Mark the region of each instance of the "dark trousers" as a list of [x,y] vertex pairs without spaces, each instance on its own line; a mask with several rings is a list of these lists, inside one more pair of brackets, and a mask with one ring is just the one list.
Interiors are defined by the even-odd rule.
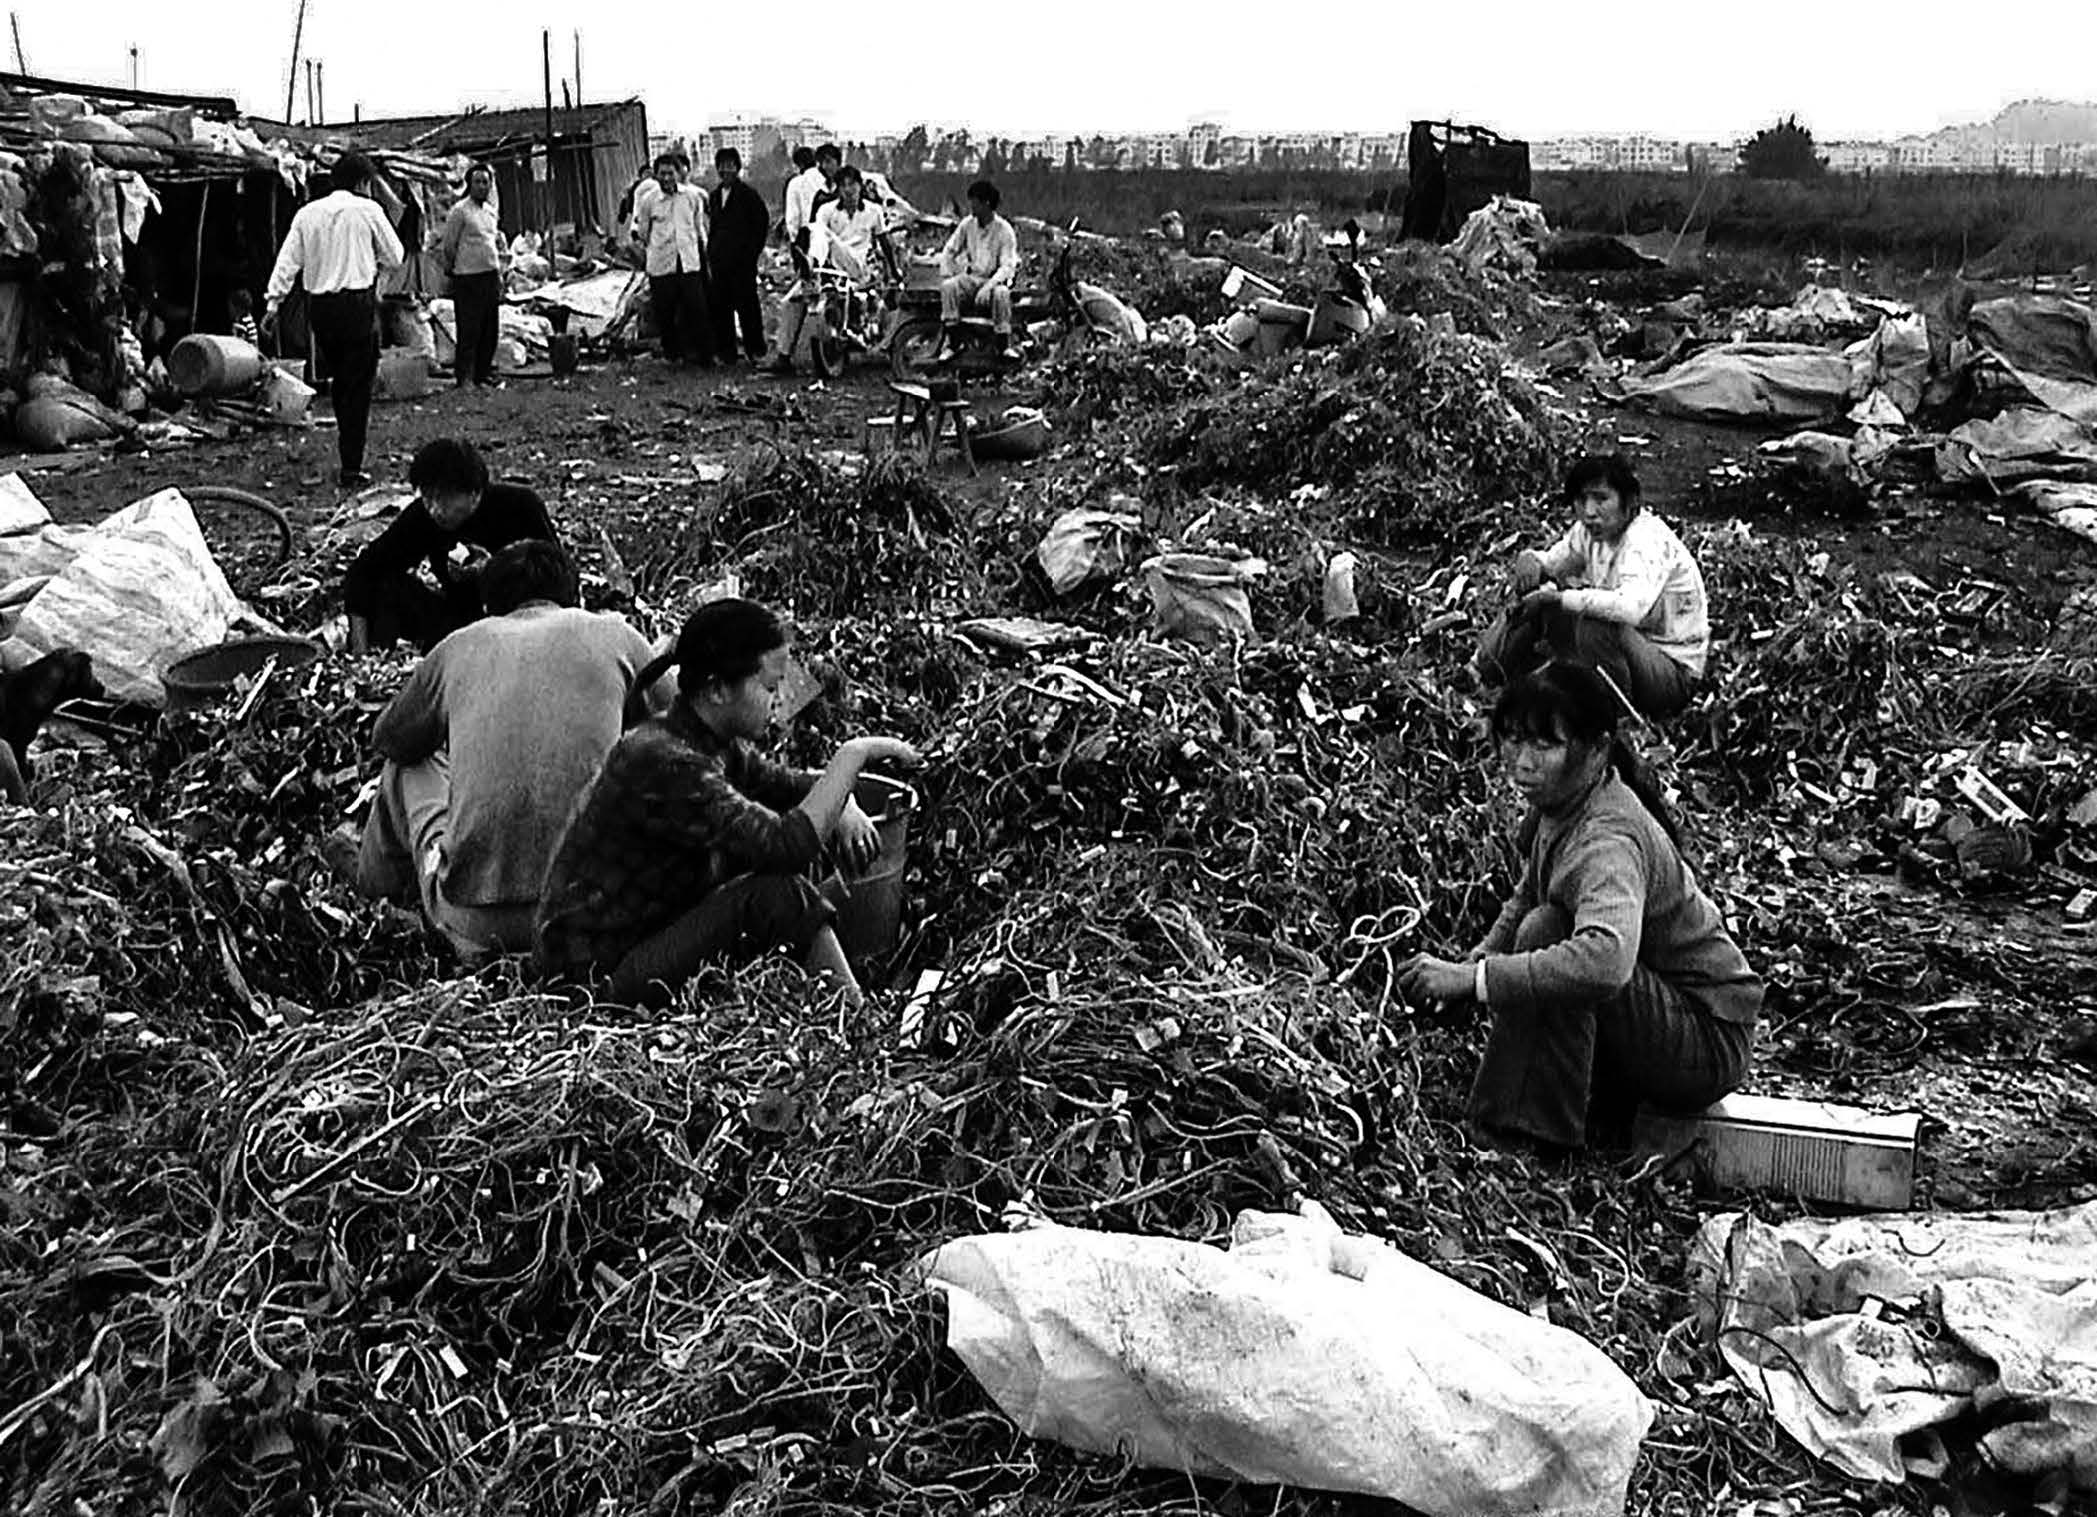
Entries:
[[491,380],[499,330],[499,311],[501,300],[501,276],[496,270],[482,273],[452,276],[451,285],[455,314],[455,384],[485,385]]
[[380,352],[374,292],[370,289],[314,294],[308,303],[313,342],[329,377],[330,398],[337,425],[339,463],[345,473],[363,469],[372,397]]
[[650,277],[651,312],[662,341],[663,357],[672,361],[712,363],[714,354],[713,329],[709,318],[705,274],[681,271],[670,275]]
[[[1674,987],[1641,965],[1624,991],[1607,1003],[1490,1008],[1493,1023],[1469,1099],[1468,1115],[1480,1128],[1567,1149],[1585,1144],[1591,1116],[1607,1120],[1628,1118],[1641,1100],[1678,1112],[1702,1109],[1739,1086],[1747,1070],[1754,1029],[1750,1025],[1723,1021],[1696,1008]],[[1529,952],[1567,939],[1573,926],[1565,910],[1548,904],[1531,911],[1519,926],[1514,951]]]
[[710,307],[713,320],[715,349],[722,359],[731,358],[736,351],[736,328],[740,325],[743,351],[751,360],[763,357],[766,347],[756,266],[754,262],[730,266],[715,264],[709,290]]
[[367,615],[369,643],[375,649],[389,648],[397,642],[409,643],[426,653],[447,635],[481,618],[484,609],[477,589],[470,585],[456,585],[446,588],[434,587],[417,574],[404,572],[386,576],[376,582]]
[[785,946],[804,958],[817,933],[832,921],[844,887],[834,874],[820,888],[804,876],[750,875],[734,877],[709,893],[699,905],[629,951],[613,973],[612,987],[615,998],[628,1005],[660,1006],[708,962],[750,959],[771,948]]
[[1477,658],[1482,675],[1493,685],[1505,684],[1529,674],[1553,657],[1595,668],[1607,675],[1642,716],[1661,721],[1685,710],[1695,692],[1695,675],[1634,628],[1620,622],[1568,612],[1562,607],[1513,607],[1491,627],[1481,640]]

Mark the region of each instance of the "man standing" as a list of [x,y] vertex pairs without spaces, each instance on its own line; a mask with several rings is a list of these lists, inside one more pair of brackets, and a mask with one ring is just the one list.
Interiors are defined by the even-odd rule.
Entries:
[[820,169],[816,152],[804,144],[793,149],[792,160],[796,172],[786,183],[783,221],[785,241],[790,248],[803,245],[799,239],[813,222],[816,198],[828,185],[828,176]]
[[943,279],[941,286],[942,322],[947,334],[936,362],[946,362],[954,356],[955,331],[966,313],[987,309],[1008,361],[1020,357],[1012,341],[1012,284],[1018,268],[1018,249],[1015,229],[998,212],[1001,192],[989,180],[978,180],[967,191],[970,214],[951,235],[940,254]]
[[651,309],[660,334],[664,359],[712,367],[713,336],[707,308],[702,195],[684,179],[678,158],[666,153],[654,162],[657,193],[635,204],[633,238],[643,253],[650,284]]
[[490,201],[494,181],[490,167],[477,163],[468,168],[465,194],[452,206],[443,228],[439,248],[440,263],[449,277],[455,317],[455,383],[459,388],[490,384],[498,334],[504,248],[496,210]]
[[724,146],[714,155],[718,184],[706,199],[709,268],[711,274],[710,303],[718,357],[731,362],[736,352],[736,327],[740,323],[744,354],[753,364],[765,355],[765,340],[757,280],[759,260],[769,229],[769,214],[761,195],[742,178],[740,155],[736,149]]
[[[469,442],[442,437],[422,446],[410,465],[409,478],[419,497],[352,561],[343,581],[351,651],[362,652],[407,640],[426,652],[447,635],[479,619],[485,611],[482,575],[490,554],[523,540],[555,540],[555,532],[540,496],[523,486],[490,483],[486,465]],[[435,588],[416,573],[426,563]]]
[[548,862],[578,799],[620,735],[628,693],[652,654],[647,641],[621,617],[578,610],[576,571],[557,544],[534,540],[515,543],[494,556],[483,575],[490,616],[445,638],[422,662],[376,722],[372,744],[385,759],[379,793],[357,846],[356,884],[369,896],[418,898],[428,921],[470,961],[487,954],[528,950]]
[[338,435],[339,483],[345,488],[359,488],[372,482],[363,468],[371,400],[380,350],[375,289],[380,277],[402,266],[403,250],[394,229],[370,195],[376,173],[368,159],[353,150],[340,156],[332,170],[333,192],[301,208],[294,217],[266,289],[265,321],[271,324],[296,281],[304,280],[314,345],[327,370]]

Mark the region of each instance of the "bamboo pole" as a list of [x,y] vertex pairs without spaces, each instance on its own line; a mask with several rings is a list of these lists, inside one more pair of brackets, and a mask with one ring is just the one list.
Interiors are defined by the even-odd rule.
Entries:
[[299,0],[296,16],[293,46],[289,74],[287,82],[284,118],[288,124],[291,120],[294,108],[296,84],[299,72],[299,62],[307,0]]

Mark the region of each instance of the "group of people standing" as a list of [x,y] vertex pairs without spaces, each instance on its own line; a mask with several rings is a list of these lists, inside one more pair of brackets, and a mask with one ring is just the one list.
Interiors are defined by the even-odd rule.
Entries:
[[[421,498],[358,558],[345,588],[359,647],[409,635],[430,651],[375,729],[386,769],[354,863],[364,889],[412,898],[464,955],[531,951],[549,972],[605,980],[621,999],[652,1004],[713,960],[783,946],[850,997],[859,989],[831,922],[876,839],[851,790],[867,764],[915,764],[910,746],[887,736],[847,741],[820,774],[787,770],[758,751],[787,662],[787,630],[769,609],[738,599],[701,606],[672,641],[655,650],[623,619],[576,610],[575,576],[539,498],[516,486],[491,485],[469,445],[444,439],[422,449],[411,472]],[[1495,922],[1461,960],[1423,952],[1399,966],[1399,985],[1411,1002],[1475,1007],[1490,1020],[1468,1113],[1487,1138],[1563,1151],[1615,1132],[1640,1101],[1693,1110],[1736,1088],[1744,1077],[1764,991],[1686,855],[1678,826],[1625,730],[1678,715],[1701,690],[1711,626],[1701,571],[1675,532],[1643,507],[1636,473],[1620,455],[1578,460],[1563,484],[1573,522],[1549,549],[1519,554],[1509,573],[1510,608],[1484,635],[1475,676],[1499,689],[1489,723],[1504,771],[1522,800],[1520,877]],[[427,563],[440,588],[409,588],[415,564]]]

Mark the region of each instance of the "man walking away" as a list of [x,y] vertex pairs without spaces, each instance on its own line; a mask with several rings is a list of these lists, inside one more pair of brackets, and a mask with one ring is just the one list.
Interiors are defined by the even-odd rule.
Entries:
[[330,376],[330,395],[337,424],[340,485],[350,490],[372,482],[363,469],[370,408],[380,349],[375,288],[380,277],[402,266],[403,250],[394,229],[370,195],[376,172],[364,154],[345,152],[334,165],[332,193],[299,209],[281,248],[266,291],[266,322],[273,325],[282,303],[298,280],[305,283],[314,345]]
[[439,251],[441,264],[449,278],[455,316],[455,383],[460,388],[490,384],[499,330],[504,246],[492,200],[493,176],[490,167],[477,163],[468,168],[465,194],[452,206],[443,228]]
[[714,322],[716,352],[723,361],[732,360],[736,352],[736,327],[740,324],[744,354],[753,364],[765,355],[765,340],[757,280],[759,260],[769,229],[769,214],[761,195],[742,178],[740,154],[733,148],[721,148],[714,157],[719,182],[706,201],[708,260],[711,274],[710,307]]
[[[547,866],[573,808],[620,734],[629,693],[652,653],[646,640],[621,617],[578,610],[575,567],[553,542],[529,540],[504,548],[490,561],[484,579],[490,616],[442,640],[376,721],[372,743],[385,760],[379,792],[358,846],[357,883],[368,895],[418,898],[429,921],[470,961],[487,953],[528,949]],[[348,853],[348,837],[330,847]]]
[[712,330],[707,307],[702,197],[697,188],[684,181],[679,159],[666,153],[655,161],[658,194],[636,203],[633,237],[643,254],[650,283],[651,310],[660,334],[664,359],[711,367],[714,360]]

